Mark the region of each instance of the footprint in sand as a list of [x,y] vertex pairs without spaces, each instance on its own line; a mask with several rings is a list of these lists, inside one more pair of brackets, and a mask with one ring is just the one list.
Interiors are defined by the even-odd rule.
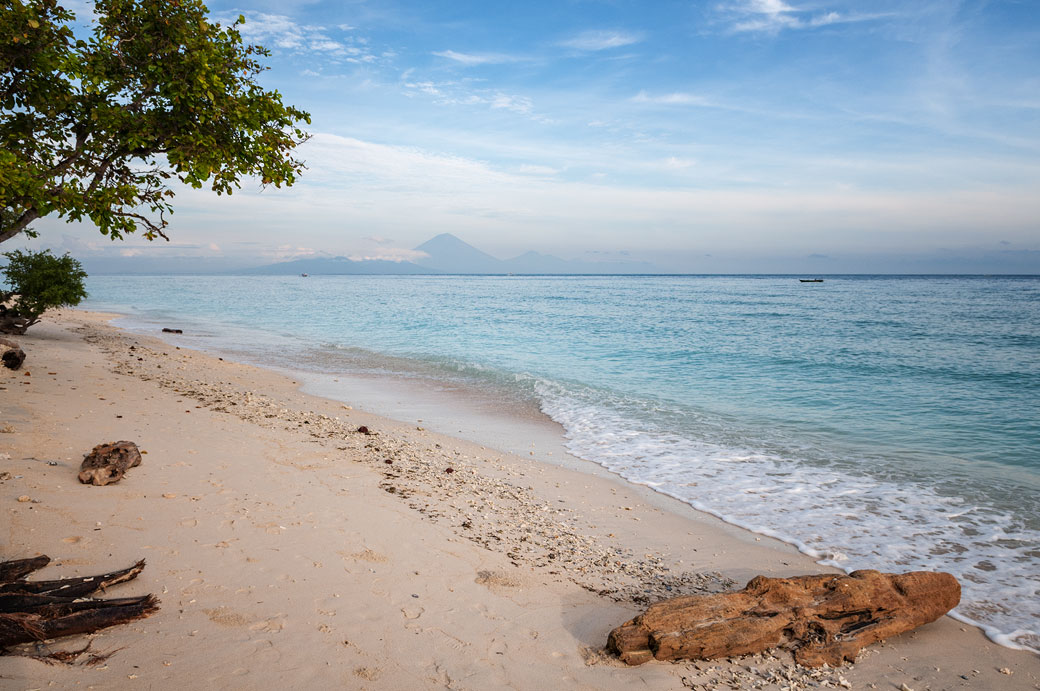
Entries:
[[380,671],[378,668],[368,667],[358,667],[353,670],[355,676],[368,681],[374,681],[378,679],[380,675]]
[[246,626],[250,623],[249,619],[225,606],[214,609],[204,609],[203,611],[208,615],[209,619],[220,626],[227,627],[239,627]]
[[280,632],[285,626],[285,615],[279,614],[273,618],[251,625],[249,630],[271,633]]
[[500,587],[516,588],[522,585],[520,580],[506,572],[483,570],[478,572],[474,582],[489,588]]
[[355,553],[346,555],[353,559],[373,563],[386,563],[391,560],[386,556],[366,548],[365,550]]
[[413,620],[418,619],[425,612],[424,608],[416,606],[417,607],[407,607],[401,608],[401,612],[406,619]]

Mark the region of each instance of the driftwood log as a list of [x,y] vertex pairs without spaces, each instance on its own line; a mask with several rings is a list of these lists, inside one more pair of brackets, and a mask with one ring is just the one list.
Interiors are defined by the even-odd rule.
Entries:
[[0,562],[0,652],[6,652],[7,648],[18,644],[92,632],[145,617],[158,609],[158,601],[154,595],[106,600],[87,598],[92,594],[117,584],[132,580],[143,570],[145,564],[143,560],[129,568],[97,576],[44,581],[23,581],[26,575],[47,565],[50,561],[49,557],[41,556],[37,558]]
[[19,369],[22,365],[26,357],[25,353],[17,343],[8,339],[0,338],[0,362],[6,367],[13,370]]
[[15,335],[24,335],[29,327],[39,322],[39,319],[35,319],[21,315],[16,311],[0,305],[0,333]]
[[127,441],[120,441],[96,446],[84,459],[78,476],[81,483],[101,486],[118,482],[130,468],[140,465],[142,458],[139,450],[135,443]]
[[931,572],[888,574],[862,569],[849,575],[814,575],[789,578],[754,577],[740,592],[713,595],[680,597],[654,604],[643,614],[613,630],[608,637],[608,648],[631,666],[652,660],[710,659],[755,653],[779,646],[793,646],[795,661],[808,668],[854,662],[859,651],[865,646],[934,621],[960,603],[960,585],[951,574]]

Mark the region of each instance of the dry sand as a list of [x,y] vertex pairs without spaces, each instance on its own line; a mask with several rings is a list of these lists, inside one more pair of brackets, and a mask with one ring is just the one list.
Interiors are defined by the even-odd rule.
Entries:
[[[300,393],[296,382],[284,376],[120,331],[106,324],[108,315],[66,311],[52,314],[20,340],[29,356],[22,371],[0,370],[0,509],[4,517],[0,559],[49,554],[55,561],[34,578],[97,574],[148,559],[142,577],[112,589],[111,596],[157,593],[162,608],[149,618],[84,637],[17,649],[21,655],[0,657],[0,687],[7,689],[65,688],[160,689],[423,688],[488,689],[735,688],[1040,689],[1040,657],[995,646],[978,631],[948,618],[866,650],[854,666],[813,671],[793,667],[786,652],[711,663],[652,663],[629,669],[601,652],[607,633],[653,600],[677,594],[713,592],[740,585],[757,573],[774,576],[826,571],[787,545],[751,534],[611,477],[533,461],[348,408],[341,403]],[[83,456],[98,442],[133,440],[147,453],[118,485],[82,486],[75,477]],[[70,664],[52,664],[27,656],[82,647],[88,639],[92,649]],[[109,654],[107,660],[91,666],[91,654]]]

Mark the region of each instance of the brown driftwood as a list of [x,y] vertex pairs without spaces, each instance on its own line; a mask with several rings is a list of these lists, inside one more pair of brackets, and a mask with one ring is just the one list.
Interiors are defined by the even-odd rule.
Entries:
[[44,554],[39,556],[31,558],[0,562],[0,584],[21,579],[34,571],[41,569],[50,563],[50,558]]
[[[29,327],[39,322],[39,319],[23,316],[11,309],[0,309],[0,333],[15,335],[24,335]],[[0,304],[0,308],[4,307]]]
[[97,576],[41,581],[24,581],[24,576],[46,565],[51,560],[45,556],[0,563],[0,651],[17,644],[91,632],[144,617],[158,609],[158,601],[153,595],[105,600],[99,599],[84,599],[87,595],[133,579],[143,570],[145,564],[143,560],[128,568]]
[[81,483],[101,486],[118,482],[130,468],[141,464],[141,454],[135,443],[127,441],[119,441],[95,446],[82,462],[79,477]]
[[679,597],[652,605],[646,612],[610,632],[607,647],[628,664],[637,665],[651,660],[710,659],[754,653],[783,645],[794,647],[795,661],[804,666],[839,665],[845,661],[854,662],[859,650],[870,644],[936,620],[960,602],[960,584],[948,573],[922,572],[889,575],[872,570],[860,570],[848,575],[815,575],[790,578],[754,577],[741,592],[714,595]]
[[12,582],[0,583],[0,594],[14,592],[20,593],[39,594],[63,597],[84,597],[100,590],[104,590],[114,585],[132,580],[143,571],[146,562],[142,560],[131,567],[97,576],[72,578],[43,581],[32,581],[16,580]]
[[26,357],[25,353],[17,343],[8,339],[0,338],[0,362],[6,367],[12,370],[16,370],[20,368]]
[[147,616],[158,609],[158,601],[153,594],[136,598],[127,598],[124,603],[113,606],[104,600],[82,603],[83,609],[66,615],[53,617],[46,613],[22,613],[0,614],[0,649],[19,644],[93,632],[112,626],[130,622]]

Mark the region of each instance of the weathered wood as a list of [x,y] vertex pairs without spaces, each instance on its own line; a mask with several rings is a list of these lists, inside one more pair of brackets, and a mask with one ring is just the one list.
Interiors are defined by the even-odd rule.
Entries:
[[35,571],[43,568],[50,563],[50,559],[47,555],[42,555],[37,557],[0,562],[0,584],[20,579]]
[[115,625],[126,623],[145,617],[158,609],[158,601],[153,594],[133,599],[131,603],[112,606],[99,606],[52,618],[40,614],[32,613],[0,614],[0,648],[6,648],[18,644],[92,632]]
[[118,482],[130,468],[140,465],[142,457],[136,444],[128,441],[120,441],[97,445],[83,460],[78,478],[81,483],[101,486]]
[[22,316],[12,310],[8,310],[0,314],[0,333],[15,335],[24,335],[29,327],[36,323],[40,320]]
[[25,353],[18,343],[4,338],[0,338],[0,362],[6,367],[12,370],[16,370],[20,368],[26,357]]
[[98,609],[135,604],[141,598],[83,599],[34,594],[12,593],[2,593],[0,597],[0,614],[23,613],[33,613],[49,618],[64,616],[78,611],[90,609]]
[[143,571],[146,562],[142,560],[131,567],[97,576],[85,577],[78,577],[44,581],[17,581],[0,584],[0,593],[40,594],[61,597],[83,597],[117,584],[133,580]]
[[936,620],[960,602],[960,584],[948,573],[920,572],[885,574],[872,570],[861,570],[848,575],[818,575],[774,579],[761,576],[752,579],[741,592],[676,598],[652,605],[646,612],[610,632],[607,646],[628,664],[637,665],[651,660],[710,659],[750,654],[783,645],[793,647],[796,662],[811,667],[853,662],[862,647]]
[[100,599],[85,599],[86,595],[132,580],[140,574],[145,565],[144,559],[128,568],[96,576],[40,581],[20,580],[27,574],[46,565],[50,560],[48,556],[0,563],[0,574],[5,582],[0,583],[0,652],[13,645],[90,632],[144,617],[158,609],[158,600],[152,595],[104,600]]

